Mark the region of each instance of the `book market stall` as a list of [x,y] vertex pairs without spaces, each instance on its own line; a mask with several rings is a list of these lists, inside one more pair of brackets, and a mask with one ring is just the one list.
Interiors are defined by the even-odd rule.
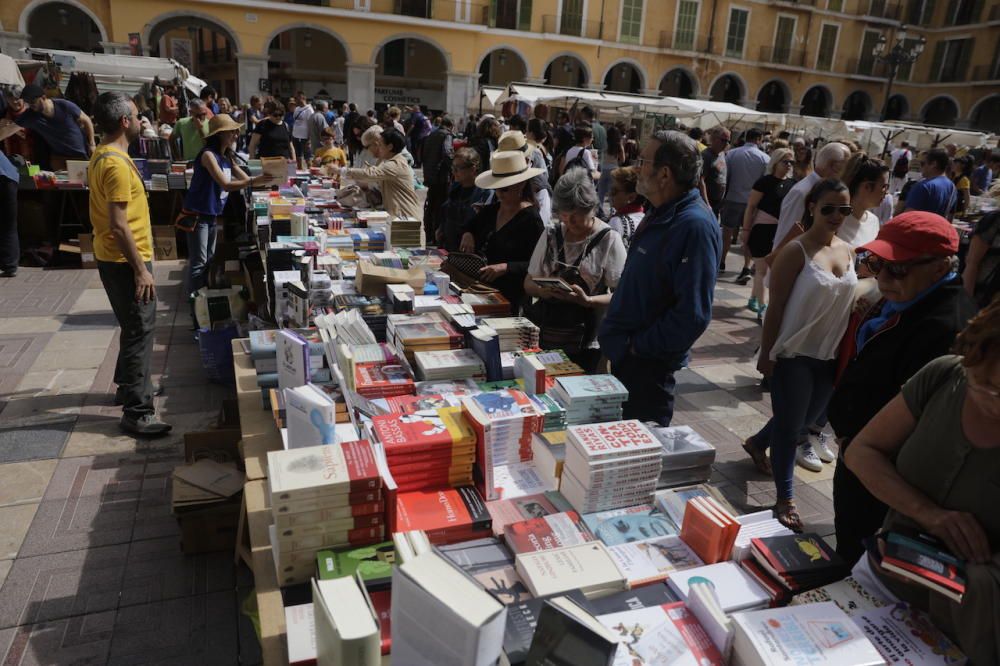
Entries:
[[[716,453],[712,444],[683,422],[664,429],[622,418],[628,391],[612,374],[585,374],[561,349],[539,349],[539,329],[527,318],[512,316],[502,295],[471,279],[442,251],[425,248],[420,222],[340,205],[335,183],[318,173],[298,172],[281,189],[253,192],[248,239],[240,248],[244,274],[262,322],[266,313],[276,324],[231,341],[238,405],[240,464],[192,471],[202,460],[177,469],[183,489],[208,475],[219,494],[237,498],[243,481],[236,556],[252,567],[264,664],[454,666],[504,664],[643,665],[664,664],[964,664],[964,657],[925,616],[893,597],[864,560],[851,570],[818,534],[793,534],[765,511],[741,515],[709,482]],[[963,565],[924,534],[891,532],[875,550],[885,567],[956,600],[964,593]],[[227,325],[232,309],[210,293],[205,314],[209,328]]]

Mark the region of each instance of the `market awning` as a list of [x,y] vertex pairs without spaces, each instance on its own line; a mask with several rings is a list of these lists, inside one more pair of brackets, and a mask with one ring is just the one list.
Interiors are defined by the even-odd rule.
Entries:
[[25,82],[15,60],[7,55],[0,54],[0,85],[15,85],[24,86]]
[[646,111],[648,106],[657,104],[659,98],[655,97],[623,93],[607,92],[580,89],[517,83],[510,83],[505,88],[502,95],[496,100],[497,107],[508,101],[519,101],[533,106],[539,103],[543,103],[553,106],[571,107],[575,104],[589,105],[597,109],[628,114]]
[[124,84],[151,82],[158,77],[161,81],[168,82],[178,77],[186,87],[197,95],[207,83],[193,76],[175,60],[166,58],[86,53],[51,49],[27,48],[26,52],[29,56],[49,58],[66,74],[78,71],[92,73],[100,87],[102,83],[107,87],[116,87],[115,84]]

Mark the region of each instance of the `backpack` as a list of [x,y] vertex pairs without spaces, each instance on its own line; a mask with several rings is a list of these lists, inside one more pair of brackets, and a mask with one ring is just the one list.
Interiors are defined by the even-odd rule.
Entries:
[[907,176],[909,169],[909,162],[908,151],[905,151],[899,158],[894,165],[892,175],[897,178],[904,178]]
[[584,149],[581,149],[574,158],[566,162],[563,171],[564,174],[570,171],[570,169],[579,168],[587,169],[587,164],[584,155]]

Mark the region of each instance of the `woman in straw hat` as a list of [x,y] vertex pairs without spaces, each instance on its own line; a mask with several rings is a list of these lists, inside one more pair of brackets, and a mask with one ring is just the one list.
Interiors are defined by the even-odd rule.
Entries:
[[475,183],[478,187],[496,191],[495,202],[484,207],[463,230],[461,248],[463,252],[477,252],[485,257],[487,264],[481,271],[479,278],[498,289],[511,303],[513,312],[518,314],[524,294],[523,282],[533,250],[545,227],[535,206],[535,193],[530,181],[543,170],[529,167],[525,154],[520,151],[499,151],[492,154],[489,169],[477,176]]
[[188,259],[188,292],[193,292],[204,286],[204,271],[214,252],[216,239],[216,224],[223,212],[229,193],[256,184],[263,184],[268,177],[262,176],[249,177],[236,163],[234,147],[243,126],[224,113],[210,118],[204,147],[194,161],[194,169],[192,181],[184,199],[182,216],[187,222],[179,226],[187,233]]

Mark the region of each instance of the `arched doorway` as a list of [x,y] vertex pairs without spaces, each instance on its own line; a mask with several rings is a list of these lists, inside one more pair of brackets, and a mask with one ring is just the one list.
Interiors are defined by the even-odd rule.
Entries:
[[889,99],[886,109],[885,120],[898,120],[902,119],[909,114],[909,103],[905,96],[898,94],[894,94]]
[[445,84],[448,62],[444,53],[437,45],[423,39],[410,37],[402,37],[386,41],[378,51],[376,58],[374,101],[378,111],[392,105],[422,105],[435,112],[443,111],[446,106]]
[[660,93],[665,96],[689,99],[692,99],[697,93],[697,83],[694,77],[687,71],[681,68],[676,68],[666,73],[661,80],[659,87]]
[[717,78],[710,88],[710,100],[739,104],[744,97],[745,86],[742,81],[737,75],[732,74],[728,74]]
[[845,101],[842,110],[842,120],[863,120],[872,112],[872,100],[869,94],[863,91],[855,91],[848,96]]
[[756,110],[771,113],[784,113],[789,103],[789,96],[784,84],[777,80],[771,80],[762,86],[758,93]]
[[643,74],[637,66],[629,62],[619,62],[608,69],[603,79],[604,89],[610,92],[620,92],[624,93],[637,94],[645,87]]
[[347,101],[346,64],[348,59],[345,47],[338,37],[314,27],[296,26],[282,30],[271,39],[268,50],[268,74],[272,94],[287,98],[302,89],[308,98],[324,97],[336,102]]
[[186,15],[173,15],[152,23],[144,42],[149,48],[150,56],[172,58],[189,69],[192,74],[204,80],[217,91],[220,97],[227,97],[235,104],[249,101],[238,99],[236,58],[239,52],[238,44],[226,27],[204,16]]
[[957,104],[951,97],[940,96],[932,99],[925,105],[922,114],[922,122],[929,125],[948,126],[953,126],[956,122],[959,116],[959,110]]
[[832,105],[832,95],[827,87],[819,85],[810,88],[802,98],[802,105],[800,113],[804,116],[821,117],[829,117]]
[[67,50],[91,53],[103,53],[103,47],[99,44],[106,39],[102,28],[92,15],[72,4],[63,2],[50,2],[36,7],[30,11],[27,22],[30,46],[36,48]]
[[509,48],[499,48],[491,51],[484,56],[479,67],[480,84],[487,85],[503,86],[511,82],[524,81],[528,76],[528,71],[526,63],[520,54]]
[[970,116],[970,122],[972,127],[976,129],[993,133],[1000,133],[1000,95],[993,95],[980,100],[975,106]]
[[544,72],[545,84],[558,86],[584,88],[589,83],[589,73],[583,61],[572,55],[567,54],[556,57],[548,64]]

